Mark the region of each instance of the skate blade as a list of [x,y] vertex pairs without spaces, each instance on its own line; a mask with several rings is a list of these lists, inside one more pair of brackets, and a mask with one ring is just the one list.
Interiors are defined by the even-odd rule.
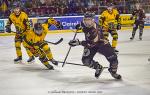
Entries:
[[34,60],[30,62],[26,62],[29,64],[34,64],[35,62],[35,60]]
[[52,71],[56,69],[52,68],[47,68],[44,70],[49,70]]
[[135,39],[130,39],[130,41],[133,41]]
[[102,73],[105,68],[103,66],[102,69],[99,75],[94,77],[96,78],[97,79],[98,79]]
[[14,64],[24,64],[22,61],[22,60],[18,61],[14,61]]
[[117,77],[111,76],[116,80],[122,80],[122,76],[120,75]]

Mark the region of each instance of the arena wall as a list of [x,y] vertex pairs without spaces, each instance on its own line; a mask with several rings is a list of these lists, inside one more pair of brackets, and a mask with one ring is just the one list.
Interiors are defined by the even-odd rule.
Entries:
[[[72,32],[73,29],[75,29],[75,25],[79,23],[82,20],[83,16],[62,16],[58,17],[53,17],[57,20],[61,22],[64,28],[64,30],[56,30],[58,29],[54,26],[52,26],[49,28],[50,30],[49,34],[50,33],[61,33]],[[121,18],[122,30],[128,29],[132,29],[132,26],[134,22],[134,20],[130,20],[130,18],[131,14],[121,14]],[[9,33],[9,34],[4,32],[5,30],[5,26],[7,22],[7,19],[0,19],[0,35],[4,36],[5,35],[12,35],[15,33]],[[41,23],[45,21],[46,21],[47,18],[50,18],[48,17],[37,17],[33,18],[29,18],[30,24],[31,28],[32,27],[34,23],[38,22],[42,22]],[[150,14],[146,14],[145,24],[145,28],[150,28]],[[14,25],[11,25],[11,30],[15,32],[16,31]],[[98,19],[99,15],[98,16],[97,14],[95,19],[97,23],[98,21]]]

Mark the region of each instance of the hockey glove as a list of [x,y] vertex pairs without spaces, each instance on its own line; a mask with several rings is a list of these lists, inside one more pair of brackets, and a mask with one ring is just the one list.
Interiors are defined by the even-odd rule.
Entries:
[[6,32],[8,33],[11,33],[11,28],[8,26],[4,27],[6,28]]
[[78,23],[75,27],[76,30],[81,30],[82,28],[83,27],[79,24]]
[[80,45],[80,43],[79,39],[73,39],[75,40],[70,40],[70,42],[68,44],[73,47],[76,46]]
[[133,16],[132,17],[131,15],[130,20],[133,20]]
[[117,26],[117,30],[120,30],[121,28],[121,24],[118,24]]
[[104,40],[104,45],[109,44],[109,40],[104,39],[103,42]]

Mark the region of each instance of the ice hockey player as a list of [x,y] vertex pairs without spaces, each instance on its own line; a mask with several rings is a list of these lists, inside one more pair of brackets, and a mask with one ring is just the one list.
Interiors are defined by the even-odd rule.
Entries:
[[[17,4],[14,4],[14,8],[12,13],[10,15],[8,19],[7,24],[5,27],[6,27],[6,32],[10,33],[11,31],[11,24],[15,24],[14,25],[16,29],[15,40],[15,45],[17,57],[17,58],[13,60],[16,62],[18,62],[22,60],[21,44],[23,39],[23,32],[24,32],[30,29],[30,27],[28,19],[28,15],[24,12],[21,10],[21,5],[19,3],[15,3]],[[29,62],[30,62],[34,60],[34,57],[31,52],[27,49],[26,50],[29,57],[30,58],[26,61]]]
[[132,13],[132,15],[130,19],[133,20],[131,19],[135,19],[135,21],[133,25],[132,36],[130,39],[133,40],[135,35],[136,31],[138,28],[139,26],[139,39],[142,40],[142,36],[144,27],[144,19],[146,18],[144,9],[143,9],[139,3],[138,4],[137,2],[136,7]]
[[99,64],[99,62],[93,60],[93,56],[94,57],[96,53],[99,53],[105,56],[108,61],[109,61],[110,65],[109,69],[108,70],[112,76],[113,77],[116,79],[121,79],[121,75],[117,74],[118,65],[118,61],[117,56],[110,44],[108,40],[105,39],[102,32],[100,27],[99,26],[94,20],[94,14],[92,13],[86,12],[83,19],[80,24],[76,25],[76,29],[79,30],[83,29],[81,30],[84,32],[85,36],[85,40],[81,41],[78,40],[80,39],[71,40],[69,43],[70,46],[75,46],[80,45],[84,46],[84,52],[82,57],[82,61],[84,65],[88,66],[88,67],[96,70],[95,73],[95,77],[98,78],[103,70],[103,66]]
[[48,69],[52,70],[54,69],[52,65],[50,65],[48,61],[51,61],[54,65],[58,65],[58,62],[53,59],[52,53],[49,46],[48,47],[48,43],[44,41],[45,37],[46,36],[48,31],[49,31],[48,27],[52,26],[50,25],[55,25],[57,28],[62,29],[62,26],[59,21],[57,21],[53,18],[49,18],[46,22],[42,24],[40,23],[36,23],[34,24],[34,28],[30,30],[29,29],[26,33],[25,31],[24,34],[23,43],[26,49],[27,47],[32,53],[35,57],[39,57],[39,59]]
[[115,52],[119,52],[116,48],[118,41],[118,35],[117,30],[120,30],[121,28],[121,21],[119,13],[115,7],[114,9],[114,5],[111,3],[109,3],[107,7],[107,10],[103,11],[99,18],[99,23],[102,28],[104,36],[104,37],[108,39],[109,33],[110,33],[113,38],[112,41],[112,47],[113,47]]

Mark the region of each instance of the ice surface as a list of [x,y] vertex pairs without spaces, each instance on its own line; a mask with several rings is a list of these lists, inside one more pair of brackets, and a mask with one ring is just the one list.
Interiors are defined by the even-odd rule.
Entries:
[[[86,67],[70,65],[66,64],[62,69],[61,64],[54,68],[57,70],[51,71],[47,70],[40,62],[37,57],[34,64],[27,64],[26,61],[28,58],[24,48],[23,48],[23,60],[24,64],[14,64],[13,59],[16,57],[14,45],[14,36],[0,37],[0,95],[150,95],[150,62],[147,61],[150,56],[150,30],[145,29],[143,35],[143,40],[139,42],[138,35],[138,30],[134,40],[130,41],[129,39],[131,35],[131,30],[119,31],[119,42],[117,48],[120,52],[118,56],[119,64],[119,68],[118,72],[122,75],[123,79],[122,81],[118,81],[112,78],[106,68],[99,79],[94,78],[94,70]],[[55,59],[63,61],[69,48],[67,42],[73,38],[74,33],[63,33],[61,34],[48,34],[45,40],[52,41],[57,41],[61,37],[65,38],[61,44],[57,45],[49,45]],[[83,47],[80,46],[72,48],[68,58],[67,59],[68,62],[72,62],[76,63],[81,64],[81,60],[83,49]],[[94,59],[100,62],[104,66],[110,66],[103,55],[97,54]],[[81,40],[84,39],[84,35],[81,33],[76,36]]]

